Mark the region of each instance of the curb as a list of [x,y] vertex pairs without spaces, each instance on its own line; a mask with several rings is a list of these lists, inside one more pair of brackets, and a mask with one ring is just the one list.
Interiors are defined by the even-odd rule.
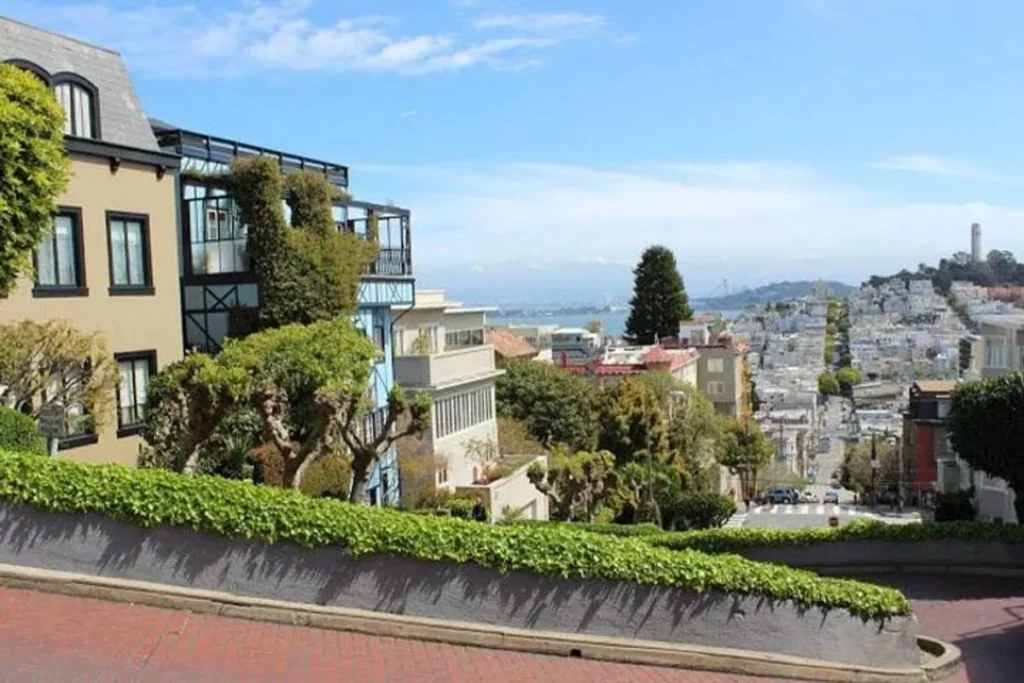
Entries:
[[1024,567],[1004,566],[938,565],[912,564],[878,564],[874,565],[789,565],[795,568],[803,569],[825,576],[839,575],[882,574],[975,576],[1005,578],[1024,578]]
[[919,667],[895,668],[864,667],[763,652],[527,630],[289,602],[246,597],[228,593],[0,564],[0,586],[189,611],[196,613],[381,636],[633,664],[719,672],[729,674],[838,683],[914,683],[944,680],[963,664],[959,648],[931,638],[919,638],[919,647],[931,657]]

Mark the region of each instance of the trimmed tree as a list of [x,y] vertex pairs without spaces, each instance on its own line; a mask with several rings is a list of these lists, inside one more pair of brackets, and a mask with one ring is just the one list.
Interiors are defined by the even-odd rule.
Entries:
[[[871,455],[872,446],[871,440],[867,439],[847,448],[844,453],[844,459],[841,469],[840,483],[846,488],[860,492],[865,492],[871,490],[872,478]],[[875,449],[880,465],[874,476],[876,489],[898,483],[900,474],[898,454],[890,442],[883,439],[876,439]]]
[[561,443],[573,450],[584,451],[594,450],[597,439],[596,390],[583,379],[550,365],[528,360],[510,360],[505,367],[505,374],[497,379],[495,392],[498,416],[518,421],[525,425],[534,438],[547,447]]
[[693,312],[689,304],[688,297],[672,251],[663,246],[652,246],[645,251],[634,271],[634,292],[630,304],[630,312],[625,325],[625,337],[633,344],[652,344],[658,339],[677,335],[680,321],[692,318]]
[[69,164],[64,151],[63,112],[52,92],[38,77],[12,65],[0,64],[0,296],[6,296],[11,292],[19,276],[30,269],[30,254],[52,228],[57,199],[66,187],[69,176]]
[[615,457],[607,451],[570,453],[563,447],[559,447],[550,458],[548,467],[535,462],[527,471],[528,478],[538,490],[548,496],[551,506],[552,518],[563,521],[577,520],[591,523],[597,511],[617,494],[618,479],[615,468]]
[[[295,323],[309,323],[351,313],[355,310],[359,280],[364,266],[375,256],[376,244],[337,231],[331,208],[340,191],[321,175],[305,170],[282,175],[277,161],[267,155],[235,160],[229,174],[223,178],[238,205],[241,219],[249,228],[248,248],[252,269],[259,281],[261,298],[257,326],[261,329]],[[291,214],[291,225],[286,221],[282,198],[286,198]]]
[[20,408],[30,406],[28,413],[36,420],[43,406],[49,403],[61,402],[66,406],[80,406],[83,410],[77,428],[90,432],[104,425],[109,417],[120,378],[116,363],[101,334],[81,332],[64,320],[41,322],[27,321],[0,325],[0,404]]
[[379,424],[370,426],[367,419],[372,409],[367,393],[376,351],[372,343],[343,318],[306,325],[290,325],[250,335],[243,340],[229,340],[217,358],[195,353],[168,368],[157,377],[147,405],[145,433],[152,443],[172,443],[176,437],[182,441],[168,465],[179,471],[194,471],[202,443],[213,434],[220,422],[234,409],[254,409],[259,417],[264,448],[271,447],[282,461],[282,485],[299,489],[306,471],[318,459],[346,452],[351,460],[352,484],[348,499],[353,502],[363,502],[370,469],[397,440],[429,429],[430,402],[425,396],[407,397],[398,386],[389,394],[386,412]]
[[950,440],[955,452],[972,467],[1004,480],[1016,494],[1015,505],[1018,521],[1024,524],[1024,451],[1021,447],[1024,438],[1024,373],[1013,374],[961,384],[953,392],[949,417]]

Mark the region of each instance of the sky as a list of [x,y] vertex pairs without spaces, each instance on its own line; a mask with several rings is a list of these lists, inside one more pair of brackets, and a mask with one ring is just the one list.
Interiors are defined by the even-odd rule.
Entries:
[[1010,0],[335,0],[0,0],[0,14],[114,48],[123,54],[148,114],[187,128],[349,165],[352,192],[358,199],[395,202],[412,210],[414,263],[418,286],[447,288],[453,296],[481,303],[623,300],[630,293],[630,269],[646,246],[657,243],[673,248],[692,297],[784,279],[835,279],[852,283],[968,249],[970,222],[982,223],[984,249],[1007,249],[1024,256],[1024,86],[1024,2]]

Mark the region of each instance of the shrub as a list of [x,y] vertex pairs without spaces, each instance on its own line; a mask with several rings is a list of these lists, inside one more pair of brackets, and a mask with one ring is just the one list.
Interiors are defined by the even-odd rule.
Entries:
[[8,407],[0,406],[0,449],[5,449],[39,455],[48,455],[46,439],[39,434],[34,420],[30,417]]
[[347,499],[351,475],[351,468],[347,458],[343,455],[335,453],[320,459],[311,464],[301,481],[300,490],[307,495],[314,497],[327,497],[343,500]]
[[934,513],[936,522],[971,521],[975,519],[975,510],[971,493],[967,491],[957,491],[948,493],[937,493],[936,498],[935,509]]
[[684,591],[755,595],[826,609],[844,609],[862,617],[880,619],[912,612],[908,599],[894,589],[847,580],[831,579],[779,565],[751,562],[735,555],[714,557],[694,551],[674,552],[645,543],[641,539],[613,538],[575,531],[564,525],[486,525],[349,504],[329,499],[311,499],[294,490],[261,487],[217,477],[181,475],[158,469],[137,469],[0,453],[0,500],[66,514],[94,513],[146,527],[169,525],[272,543],[287,541],[310,547],[333,546],[353,556],[384,555],[412,557],[423,561],[473,563],[503,572],[518,571],[576,579],[599,579],[674,587]]
[[684,492],[680,497],[676,505],[675,517],[676,523],[686,529],[703,529],[718,528],[725,524],[736,509],[735,502],[727,496],[718,493],[708,492]]
[[958,522],[896,525],[875,521],[859,520],[840,527],[788,530],[760,527],[747,527],[658,534],[644,539],[651,545],[679,550],[696,550],[708,553],[732,553],[755,548],[812,545],[816,544],[867,541],[906,543],[929,541],[989,541],[1015,543],[1024,543],[1024,525],[1002,525],[974,522]]

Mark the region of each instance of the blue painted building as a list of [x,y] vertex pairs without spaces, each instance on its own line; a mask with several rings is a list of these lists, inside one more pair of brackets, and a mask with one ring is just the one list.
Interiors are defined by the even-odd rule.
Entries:
[[[260,302],[256,279],[249,267],[246,226],[240,222],[236,205],[224,190],[204,181],[201,176],[226,171],[233,159],[258,155],[274,157],[285,171],[304,170],[321,173],[340,189],[349,190],[349,169],[345,166],[185,130],[152,119],[151,123],[161,149],[182,156],[181,171],[177,181],[180,200],[178,221],[183,340],[184,347],[214,353]],[[394,385],[392,307],[414,303],[414,280],[412,271],[410,213],[406,209],[345,199],[334,206],[334,216],[338,229],[378,243],[378,256],[364,270],[358,293],[358,310],[353,323],[375,342],[381,354],[374,368],[371,390],[377,408],[366,417],[366,430],[377,430],[384,424],[388,393]],[[372,473],[367,493],[372,504],[397,504],[400,496],[396,454],[385,454]]]

